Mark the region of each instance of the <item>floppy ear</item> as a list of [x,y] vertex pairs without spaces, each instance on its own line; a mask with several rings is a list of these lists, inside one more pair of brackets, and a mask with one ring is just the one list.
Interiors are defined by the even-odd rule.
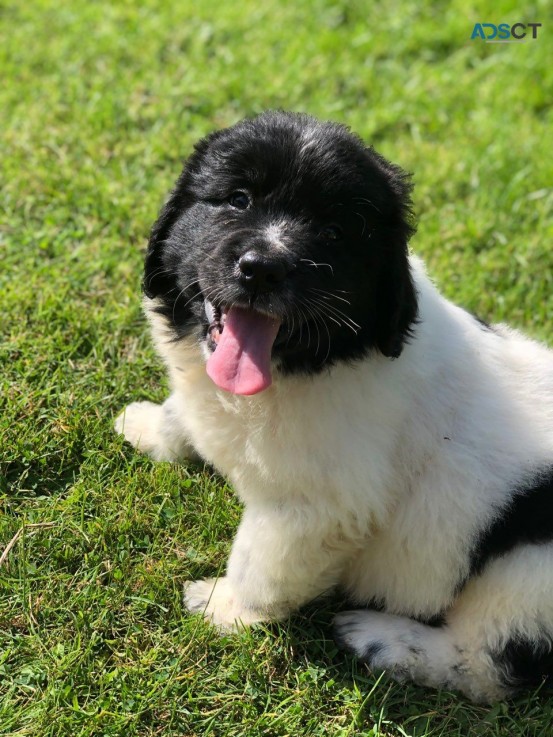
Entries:
[[372,154],[386,178],[386,196],[382,208],[385,220],[384,227],[380,230],[376,270],[376,290],[375,312],[373,328],[376,346],[387,357],[396,358],[401,354],[404,343],[409,337],[416,323],[418,311],[417,295],[410,268],[408,254],[408,241],[416,230],[413,220],[411,195],[412,187],[411,177],[398,166],[391,163],[372,150]]
[[175,286],[174,270],[171,269],[171,254],[168,250],[166,245],[174,225],[191,200],[188,187],[189,182],[188,165],[187,164],[152,228],[145,259],[143,281],[143,292],[150,298],[166,294]]
[[170,254],[166,252],[165,244],[171,233],[171,229],[185,209],[192,203],[194,198],[191,189],[194,177],[198,175],[202,159],[211,143],[220,135],[220,131],[215,131],[196,143],[193,152],[187,161],[168,199],[162,208],[151,230],[145,261],[143,281],[143,290],[146,295],[151,298],[168,293],[174,286],[174,276],[170,272]]
[[148,297],[153,298],[167,293],[173,288],[174,277],[168,273],[168,269],[163,260],[163,246],[170,227],[167,223],[173,223],[174,219],[169,212],[166,212],[167,204],[163,209],[151,232],[144,264],[144,270],[142,286],[144,294]]
[[376,345],[383,355],[396,359],[401,353],[405,342],[409,337],[416,323],[418,308],[417,297],[409,265],[406,240],[397,233],[390,234],[392,241],[383,246],[376,288],[374,333]]

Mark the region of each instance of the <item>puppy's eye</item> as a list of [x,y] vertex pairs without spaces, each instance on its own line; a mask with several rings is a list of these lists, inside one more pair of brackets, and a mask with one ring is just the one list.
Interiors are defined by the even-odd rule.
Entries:
[[245,192],[241,191],[236,191],[231,194],[228,198],[228,203],[233,207],[237,209],[245,210],[250,206],[251,202],[249,195]]
[[336,241],[341,239],[343,234],[342,229],[337,225],[334,224],[325,226],[321,229],[320,234],[324,239],[329,240]]

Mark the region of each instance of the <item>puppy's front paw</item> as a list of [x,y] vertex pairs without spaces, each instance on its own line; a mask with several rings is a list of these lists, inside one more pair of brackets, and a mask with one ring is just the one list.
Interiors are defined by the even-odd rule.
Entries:
[[192,613],[201,613],[207,621],[209,621],[218,628],[225,631],[237,631],[257,622],[262,621],[267,618],[252,609],[245,608],[234,593],[227,578],[220,578],[186,582],[184,588],[184,602],[187,609]]
[[126,440],[137,449],[147,452],[156,444],[158,423],[161,407],[153,402],[145,401],[141,402],[134,402],[127,406],[123,412],[115,419],[115,428],[118,433],[123,434]]
[[164,437],[160,431],[160,424],[163,414],[162,406],[149,401],[131,403],[115,420],[115,430],[120,434],[134,447],[140,451],[146,453],[156,461],[175,461],[179,454],[169,447]]

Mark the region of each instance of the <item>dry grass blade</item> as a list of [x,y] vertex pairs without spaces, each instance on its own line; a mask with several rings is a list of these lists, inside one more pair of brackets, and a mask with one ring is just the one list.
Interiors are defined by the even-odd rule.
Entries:
[[19,539],[27,529],[46,528],[53,527],[55,523],[53,522],[45,522],[43,523],[35,523],[25,524],[20,528],[18,530],[6,546],[0,556],[0,569],[7,560],[10,552],[16,544]]

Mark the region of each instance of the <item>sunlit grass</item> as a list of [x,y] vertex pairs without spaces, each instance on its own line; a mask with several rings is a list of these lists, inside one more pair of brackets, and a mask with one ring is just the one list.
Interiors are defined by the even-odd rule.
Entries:
[[[469,41],[474,21],[486,19],[460,1],[425,5],[408,0],[386,3],[296,2],[119,2],[59,3],[37,1],[4,5],[0,11],[1,34],[2,186],[0,296],[1,403],[0,556],[17,534],[0,567],[0,735],[80,736],[305,735],[466,736],[548,735],[553,718],[553,699],[532,694],[514,704],[477,708],[454,695],[401,686],[377,677],[336,650],[329,627],[335,601],[314,605],[287,623],[221,639],[182,609],[182,581],[221,571],[241,512],[229,489],[207,468],[153,464],[124,445],[112,432],[112,416],[131,399],[165,397],[166,384],[140,312],[141,263],[149,226],[195,140],[208,131],[272,106],[304,111],[347,123],[381,152],[414,174],[419,228],[412,244],[448,295],[488,320],[507,320],[544,340],[550,339],[553,320],[551,112],[553,72],[545,34],[534,43],[498,46]],[[494,5],[493,18],[518,20],[521,12],[502,2]],[[545,22],[547,5],[536,2],[531,19]]]

